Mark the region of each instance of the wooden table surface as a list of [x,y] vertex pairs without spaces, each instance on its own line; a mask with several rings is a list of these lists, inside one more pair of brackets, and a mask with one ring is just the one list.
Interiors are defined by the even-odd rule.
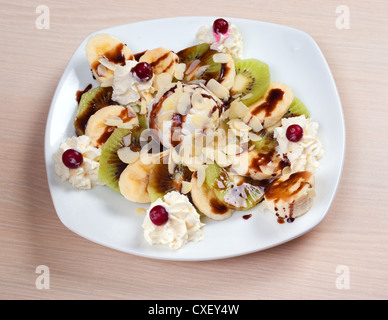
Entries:
[[[322,2],[303,0],[284,1],[240,0],[180,0],[116,1],[107,7],[107,1],[54,1],[0,0],[1,71],[0,84],[1,95],[0,140],[1,146],[0,169],[0,298],[5,299],[362,299],[388,299],[387,209],[388,153],[387,147],[388,93],[388,2],[384,0],[363,1],[331,0]],[[177,262],[152,260],[116,251],[91,242],[71,232],[59,221],[50,197],[44,162],[44,138],[46,121],[52,97],[64,69],[74,50],[89,33],[107,27],[149,19],[191,15],[209,15],[245,18],[281,24],[300,29],[310,34],[318,43],[330,66],[338,87],[345,117],[347,138],[346,156],[342,178],[334,203],[324,221],[307,234],[283,245],[260,252],[225,260],[196,262]],[[50,29],[40,29],[36,27],[37,7],[42,4],[46,5],[50,14]],[[50,272],[50,289],[38,289],[36,267],[46,265]],[[341,29],[341,14],[349,9],[349,28]],[[348,276],[348,282],[341,282],[344,276]]]

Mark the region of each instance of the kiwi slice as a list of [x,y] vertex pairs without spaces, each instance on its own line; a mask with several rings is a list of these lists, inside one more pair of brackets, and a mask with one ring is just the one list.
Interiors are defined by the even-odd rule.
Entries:
[[[206,82],[212,78],[217,80],[221,80],[223,75],[223,64],[214,62],[213,57],[214,54],[218,53],[217,51],[210,49],[210,44],[204,43],[186,48],[178,52],[179,62],[186,64],[186,72],[190,70],[190,66],[195,60],[199,60],[199,64],[188,74],[186,74],[183,80],[188,81],[199,79],[204,79]],[[208,66],[204,72],[199,75],[195,75],[197,69],[204,66]]]
[[117,104],[117,103],[111,100],[113,89],[110,87],[97,87],[82,94],[78,108],[76,114],[74,121],[74,125],[76,132],[78,136],[85,134],[85,130],[87,122],[92,115],[97,111],[102,108],[110,105]]
[[273,134],[270,134],[267,130],[263,129],[256,134],[262,138],[259,140],[252,143],[256,146],[254,147],[260,152],[258,153],[265,154],[274,151],[277,145],[277,141],[276,140],[273,136]]
[[120,193],[118,182],[121,174],[124,170],[126,168],[127,164],[121,161],[117,155],[117,151],[125,146],[124,143],[123,138],[131,133],[131,129],[117,128],[110,136],[105,143],[101,148],[100,165],[98,173],[98,179],[116,192]]
[[236,75],[234,83],[231,89],[231,97],[241,93],[241,100],[247,107],[258,100],[263,97],[269,86],[271,80],[269,68],[267,64],[256,59],[235,59],[234,61],[235,63]]
[[287,112],[286,113],[283,117],[285,118],[294,117],[298,116],[305,115],[306,118],[310,118],[310,114],[308,110],[301,100],[299,98],[295,97],[294,98]]
[[232,209],[241,210],[248,210],[264,199],[264,191],[266,184],[266,180],[254,180],[250,178],[230,175],[227,169],[219,167],[217,164],[209,164],[206,170],[206,183],[209,188],[213,190],[216,198],[228,207]]
[[153,202],[162,197],[169,192],[174,191],[181,191],[182,181],[190,181],[192,174],[187,167],[181,166],[177,166],[173,174],[169,174],[168,165],[166,164],[159,164],[154,166],[150,174],[148,187],[147,190],[150,196],[151,202]]

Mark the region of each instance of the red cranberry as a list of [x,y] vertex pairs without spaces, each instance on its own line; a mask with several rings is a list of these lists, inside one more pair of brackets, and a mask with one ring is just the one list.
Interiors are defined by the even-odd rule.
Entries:
[[167,210],[162,206],[161,205],[157,205],[151,209],[150,214],[149,212],[150,219],[155,225],[159,226],[163,225],[167,222],[169,218]]
[[302,139],[303,135],[303,128],[300,126],[296,124],[292,124],[294,125],[290,125],[287,129],[286,134],[287,139],[292,142],[297,142]]
[[67,149],[62,155],[62,161],[65,166],[71,169],[75,169],[79,167],[83,162],[83,155],[79,151],[72,149]]
[[220,34],[226,34],[229,28],[229,25],[227,21],[221,18],[217,19],[216,19],[213,24],[213,29],[215,33]]
[[152,69],[150,65],[146,62],[140,62],[131,70],[136,76],[140,81],[147,81],[151,79],[153,75]]

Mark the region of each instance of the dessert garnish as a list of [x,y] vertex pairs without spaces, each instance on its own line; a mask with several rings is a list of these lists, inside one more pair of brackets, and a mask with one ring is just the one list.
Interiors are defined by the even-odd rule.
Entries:
[[151,79],[153,75],[153,73],[150,65],[146,62],[139,62],[133,67],[131,71],[135,74],[140,81],[147,81]]
[[220,34],[225,34],[227,33],[229,29],[229,25],[227,21],[225,19],[219,18],[220,19],[216,19],[213,24],[213,29],[215,33]]
[[78,151],[74,149],[67,149],[62,155],[62,161],[63,163],[67,168],[74,169],[78,168],[82,163],[83,161],[83,154]]
[[303,136],[303,129],[300,125],[296,124],[292,124],[294,125],[290,125],[287,129],[286,134],[287,139],[292,142],[297,142],[301,140]]
[[162,206],[161,205],[157,205],[152,208],[149,213],[150,219],[155,225],[160,226],[166,224],[169,218],[167,210]]

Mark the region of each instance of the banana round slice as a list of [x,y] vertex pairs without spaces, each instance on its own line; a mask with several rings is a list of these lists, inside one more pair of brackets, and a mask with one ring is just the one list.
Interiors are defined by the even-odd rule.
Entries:
[[229,55],[230,56],[230,60],[229,58],[228,62],[224,63],[222,67],[223,73],[221,80],[219,81],[223,86],[229,90],[232,88],[234,83],[236,74],[235,65],[233,58]]
[[224,220],[232,216],[233,210],[227,207],[217,199],[212,190],[204,182],[200,188],[197,184],[197,177],[194,173],[191,182],[192,186],[191,193],[192,200],[197,209],[202,213],[208,217],[214,220]]
[[284,116],[292,102],[294,96],[292,90],[287,86],[281,83],[277,82],[272,82],[270,85],[263,98],[258,101],[249,107],[250,114],[255,116],[259,119],[262,124],[264,128],[268,128],[278,123],[280,119]]
[[313,174],[308,171],[301,171],[282,176],[274,180],[267,188],[264,195],[265,201],[269,209],[281,218],[295,218],[304,214],[311,208],[315,194],[315,179]]
[[157,48],[150,50],[148,50],[140,57],[139,62],[147,62],[152,68],[154,74],[168,73],[174,76],[175,69],[178,63],[179,58],[174,52],[168,49],[160,47],[161,48]]
[[118,105],[109,105],[111,106],[104,107],[100,109],[94,114],[90,117],[87,123],[85,131],[85,135],[89,136],[92,142],[95,147],[99,147],[104,144],[111,134],[117,127],[131,129],[133,126],[138,125],[138,119],[135,112],[130,108],[125,107]]
[[154,165],[151,163],[144,163],[143,158],[139,158],[135,163],[129,164],[126,168],[121,174],[119,180],[119,188],[122,195],[128,200],[139,203],[147,203],[151,202],[147,189],[149,181],[149,177],[152,169]]
[[285,161],[275,152],[261,153],[256,149],[253,149],[249,151],[245,151],[241,154],[237,156],[239,161],[234,161],[231,168],[234,171],[238,174],[243,176],[250,177],[256,180],[261,180],[275,178],[281,175],[284,168],[290,164]]
[[130,49],[118,39],[108,34],[97,34],[89,38],[85,48],[88,61],[94,76],[99,83],[103,86],[111,86],[113,79],[114,69],[116,65],[125,65],[126,60],[133,60],[134,57]]

